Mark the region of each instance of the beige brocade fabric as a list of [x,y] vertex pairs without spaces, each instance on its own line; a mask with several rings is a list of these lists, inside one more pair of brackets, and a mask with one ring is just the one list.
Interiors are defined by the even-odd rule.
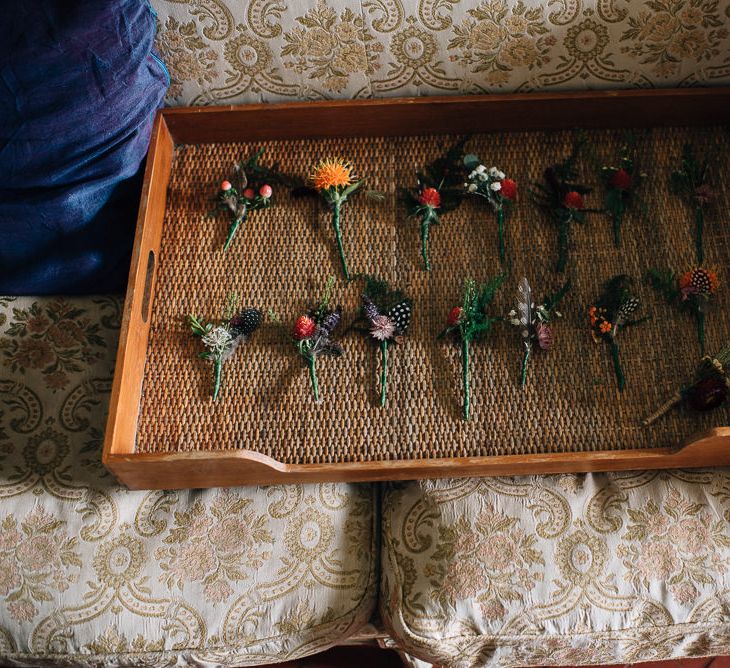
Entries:
[[263,0],[152,0],[158,15],[157,47],[171,74],[168,104],[199,105],[315,99],[514,92],[728,84],[730,80],[730,2],[726,0],[504,0],[307,0],[296,2]]
[[413,655],[455,667],[518,665],[577,665],[593,663],[629,663],[678,657],[730,654],[730,470],[701,470],[447,480],[389,485],[383,496],[381,614],[402,648]]
[[122,304],[119,298],[0,298],[0,664],[38,665],[43,661],[99,666],[235,666],[267,663],[310,654],[342,641],[369,620],[376,601],[376,487],[369,485],[302,485],[214,490],[131,492],[117,485],[101,465],[101,448]]

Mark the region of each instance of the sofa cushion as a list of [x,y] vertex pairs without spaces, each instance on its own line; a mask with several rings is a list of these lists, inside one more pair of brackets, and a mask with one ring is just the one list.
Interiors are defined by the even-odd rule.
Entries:
[[119,486],[101,465],[101,447],[121,311],[119,298],[100,297],[72,299],[0,298],[0,664],[32,664],[67,662],[76,665],[254,665],[315,653],[348,637],[368,620],[374,608],[377,552],[375,548],[376,490],[372,485],[322,484],[207,490],[133,492]]
[[592,663],[625,663],[681,657],[729,654],[730,646],[730,470],[678,471],[424,481],[389,485],[383,496],[381,616],[399,646],[416,657],[448,666],[527,665],[578,665]]

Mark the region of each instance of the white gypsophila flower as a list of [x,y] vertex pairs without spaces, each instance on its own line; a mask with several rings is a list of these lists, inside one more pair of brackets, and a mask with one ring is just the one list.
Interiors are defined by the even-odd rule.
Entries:
[[477,176],[477,172],[474,170],[469,174],[468,178],[471,180],[472,180]]
[[233,340],[233,338],[228,330],[225,327],[219,326],[213,329],[202,337],[202,342],[210,352],[217,356],[222,356],[230,346]]
[[472,193],[477,191],[478,188],[476,184],[473,183],[468,186],[467,190]]
[[484,165],[480,164],[476,169],[475,171],[480,174],[484,173],[486,171],[486,167]]
[[490,176],[496,177],[498,175],[499,171],[496,167],[490,167],[488,171]]
[[463,186],[465,189],[468,188],[469,184],[468,183],[464,183]]
[[501,183],[497,181],[490,184],[490,188],[491,190],[496,192],[501,190]]
[[509,322],[513,325],[517,326],[521,326],[520,320],[516,318],[511,318]]
[[482,173],[478,175],[479,180],[482,181],[482,182],[487,180],[488,178],[488,176],[486,174]]
[[499,180],[501,180],[505,179],[506,176],[504,172],[500,171],[498,171],[497,175],[496,175]]
[[513,308],[508,314],[508,315],[510,318],[514,318],[516,316],[516,312]]

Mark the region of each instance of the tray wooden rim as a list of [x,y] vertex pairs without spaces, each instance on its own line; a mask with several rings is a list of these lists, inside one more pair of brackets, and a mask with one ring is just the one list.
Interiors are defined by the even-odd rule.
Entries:
[[[730,465],[730,427],[720,427],[693,437],[674,447],[627,450],[529,454],[463,458],[413,459],[326,464],[286,465],[256,452],[246,450],[168,453],[134,453],[136,432],[149,330],[149,317],[142,317],[143,305],[153,302],[157,267],[148,268],[148,260],[159,252],[168,184],[175,144],[348,136],[389,136],[437,133],[447,127],[454,133],[472,132],[486,113],[492,126],[503,131],[600,127],[725,124],[730,104],[730,87],[699,89],[673,89],[406,98],[380,100],[336,101],[162,109],[155,119],[144,180],[124,308],[102,460],[119,481],[133,489],[163,489],[288,482],[393,480],[429,477],[473,476],[695,467]],[[540,113],[536,115],[534,105],[540,104]]]

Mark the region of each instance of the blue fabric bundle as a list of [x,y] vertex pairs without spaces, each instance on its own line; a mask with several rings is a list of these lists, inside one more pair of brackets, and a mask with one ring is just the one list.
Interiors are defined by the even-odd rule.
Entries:
[[169,80],[165,67],[154,54],[155,15],[146,0],[4,0],[0,28],[0,294],[44,294],[98,292],[121,289],[126,280],[139,199],[143,163],[156,110],[161,105]]

